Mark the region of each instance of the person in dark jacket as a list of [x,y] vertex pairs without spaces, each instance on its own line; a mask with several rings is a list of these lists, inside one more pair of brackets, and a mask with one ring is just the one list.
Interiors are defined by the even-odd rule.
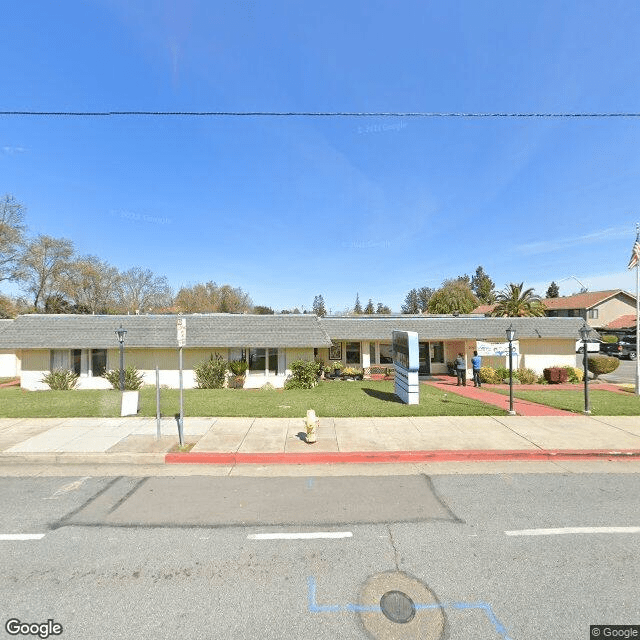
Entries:
[[465,359],[462,353],[459,353],[455,361],[457,377],[457,386],[466,386],[466,366]]
[[471,360],[472,364],[473,379],[475,387],[481,387],[480,375],[480,371],[482,360],[477,351],[474,351],[474,354]]

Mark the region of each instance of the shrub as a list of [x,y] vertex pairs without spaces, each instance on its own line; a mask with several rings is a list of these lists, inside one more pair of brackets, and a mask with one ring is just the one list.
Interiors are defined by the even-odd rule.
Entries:
[[244,376],[248,368],[248,363],[244,360],[233,360],[228,363],[228,366],[231,372],[236,376]]
[[266,391],[273,391],[276,389],[275,388],[270,382],[266,382],[265,384],[261,386],[261,390]]
[[617,343],[619,338],[615,335],[608,334],[606,335],[602,335],[601,338],[603,342],[610,343]]
[[361,377],[363,374],[363,370],[358,368],[351,367],[347,367],[343,369],[342,374],[351,377]]
[[495,369],[496,375],[498,378],[498,382],[501,383],[508,379],[509,377],[509,369],[505,367],[496,367]]
[[341,370],[344,368],[344,364],[340,361],[338,360],[336,361],[332,361],[330,364],[331,368],[335,370]]
[[489,384],[497,384],[503,381],[497,376],[496,371],[491,367],[485,366],[480,368],[480,372],[479,373],[481,382]]
[[545,378],[547,382],[552,384],[563,383],[567,382],[568,378],[568,373],[566,369],[562,367],[550,367],[544,369],[543,372]]
[[514,376],[518,379],[521,384],[535,384],[537,380],[537,375],[532,369],[524,368],[520,368],[514,372]]
[[575,367],[569,366],[562,367],[567,370],[568,378],[568,382],[573,383],[578,383],[582,382],[584,378],[584,374],[583,370]]
[[588,359],[588,370],[594,374],[594,379],[598,378],[598,375],[610,373],[616,370],[619,366],[619,362],[618,358],[605,356],[596,356]]
[[[134,365],[126,367],[124,371],[124,390],[139,390],[143,385],[143,376]],[[106,378],[113,388],[119,390],[120,386],[120,374],[119,370],[112,370],[104,372],[103,377]]]
[[211,354],[209,360],[203,362],[196,365],[194,369],[198,389],[218,389],[223,388],[226,379],[226,375],[228,367],[227,362],[217,353],[215,357]]
[[71,371],[62,369],[56,369],[43,376],[41,381],[49,386],[51,390],[71,390],[76,387],[79,375]]
[[310,389],[317,385],[317,381],[320,371],[320,364],[313,361],[308,361],[300,360],[290,363],[289,367],[292,373],[285,383],[285,389],[299,388]]

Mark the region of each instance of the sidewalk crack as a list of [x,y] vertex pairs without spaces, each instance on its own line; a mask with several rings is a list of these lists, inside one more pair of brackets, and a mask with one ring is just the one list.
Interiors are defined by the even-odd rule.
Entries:
[[398,552],[392,533],[390,524],[387,524],[387,528],[391,545],[393,549],[394,553],[394,560],[396,571],[400,571],[398,556]]

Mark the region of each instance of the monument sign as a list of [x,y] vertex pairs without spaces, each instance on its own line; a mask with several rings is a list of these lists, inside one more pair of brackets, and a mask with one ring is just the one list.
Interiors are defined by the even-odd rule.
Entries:
[[418,332],[394,330],[392,336],[392,356],[395,369],[395,394],[406,404],[419,404],[419,380],[418,376],[419,360]]

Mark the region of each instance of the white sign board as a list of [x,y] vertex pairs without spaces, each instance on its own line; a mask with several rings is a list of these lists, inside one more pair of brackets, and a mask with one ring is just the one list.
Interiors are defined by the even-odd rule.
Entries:
[[177,339],[179,347],[184,347],[186,344],[186,318],[177,318]]
[[406,404],[419,404],[419,381],[418,377],[419,359],[418,332],[399,331],[395,329],[392,333],[392,354],[395,370],[395,395]]
[[139,391],[122,391],[121,417],[133,415],[137,415],[139,410]]
[[[509,342],[497,343],[493,343],[477,341],[476,348],[479,356],[500,356],[509,357]],[[513,341],[512,344],[513,351],[512,352],[515,357],[519,355],[519,341]]]

